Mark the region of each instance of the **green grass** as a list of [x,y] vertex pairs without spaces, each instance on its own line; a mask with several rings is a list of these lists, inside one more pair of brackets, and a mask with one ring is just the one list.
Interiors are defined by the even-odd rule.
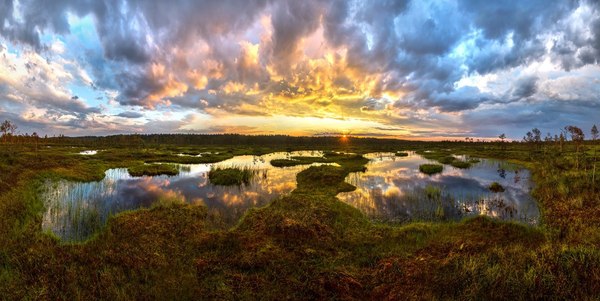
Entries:
[[437,164],[421,164],[419,167],[419,171],[426,174],[430,175],[442,172],[443,170],[443,165]]
[[459,160],[455,160],[450,163],[451,166],[462,169],[465,169],[471,167],[471,164],[472,163]]
[[289,159],[275,159],[270,161],[270,165],[277,167],[285,167],[301,165],[306,165],[314,163],[319,163],[317,162],[324,163],[331,162],[331,159],[320,157],[311,157],[297,156],[293,156]]
[[210,182],[216,185],[223,185],[227,186],[232,185],[248,185],[254,174],[252,170],[248,168],[239,168],[235,167],[223,168],[218,167],[210,169],[208,175]]
[[179,173],[177,166],[170,164],[140,164],[128,168],[128,171],[131,176],[139,177],[140,176],[149,176],[166,175],[173,176]]

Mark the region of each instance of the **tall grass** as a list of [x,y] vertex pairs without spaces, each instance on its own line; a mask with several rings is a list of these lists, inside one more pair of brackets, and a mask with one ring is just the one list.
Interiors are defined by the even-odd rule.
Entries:
[[232,185],[249,185],[251,180],[257,172],[249,167],[238,167],[234,166],[230,167],[218,167],[212,166],[208,174],[210,182],[216,185],[223,185],[227,186]]

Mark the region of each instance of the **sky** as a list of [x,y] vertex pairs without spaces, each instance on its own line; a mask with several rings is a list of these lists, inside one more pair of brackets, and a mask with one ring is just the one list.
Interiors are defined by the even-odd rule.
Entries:
[[368,0],[181,0],[159,1],[137,0],[0,0],[0,119],[15,122],[20,133],[73,136],[130,133],[223,133],[313,135],[345,135],[431,140],[441,139],[494,138],[503,133],[517,140],[533,127],[554,134],[567,125],[576,125],[588,133],[593,124],[600,124],[600,0],[481,1],[477,0]]

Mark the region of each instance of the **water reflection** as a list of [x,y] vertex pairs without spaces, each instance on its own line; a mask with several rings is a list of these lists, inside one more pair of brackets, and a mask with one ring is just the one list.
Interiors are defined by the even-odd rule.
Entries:
[[[483,214],[509,220],[518,220],[533,224],[538,223],[539,209],[529,194],[532,185],[529,171],[518,166],[501,161],[485,159],[468,169],[458,169],[446,164],[442,173],[430,176],[419,172],[419,165],[432,162],[412,152],[408,157],[397,157],[391,153],[376,153],[365,156],[372,160],[367,165],[367,171],[350,174],[345,180],[357,187],[356,191],[338,194],[338,198],[358,208],[374,219],[401,222],[411,220],[441,220],[456,219],[473,214]],[[506,189],[503,193],[492,193],[488,187],[493,182],[498,182]]]
[[[105,224],[108,217],[122,211],[149,207],[158,202],[166,202],[176,200],[205,205],[220,217],[220,221],[224,226],[233,225],[244,213],[248,208],[264,205],[275,198],[292,191],[296,186],[296,174],[309,166],[308,165],[280,168],[272,167],[269,162],[274,159],[284,159],[293,156],[323,156],[322,152],[311,151],[285,153],[274,153],[262,156],[239,156],[214,164],[200,164],[178,165],[180,173],[176,176],[131,177],[126,169],[111,169],[106,171],[106,176],[102,181],[85,183],[65,181],[52,182],[48,181],[43,196],[47,208],[43,220],[43,229],[52,231],[61,238],[68,241],[84,240]],[[208,176],[211,166],[250,168],[256,173],[248,185],[236,186],[218,186],[210,183]]]

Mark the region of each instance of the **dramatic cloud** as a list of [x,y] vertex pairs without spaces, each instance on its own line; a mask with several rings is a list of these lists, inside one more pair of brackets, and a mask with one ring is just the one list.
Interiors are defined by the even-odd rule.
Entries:
[[313,134],[351,132],[357,135],[433,138],[464,136],[494,137],[503,132],[514,138],[522,137],[524,129],[535,127],[555,132],[567,123],[589,128],[600,121],[591,113],[599,107],[600,53],[600,3],[590,0],[564,0],[492,1],[458,0],[449,1],[281,0],[168,1],[115,0],[81,1],[6,0],[0,2],[0,115],[18,122],[21,130],[58,134],[153,132],[219,132]]

